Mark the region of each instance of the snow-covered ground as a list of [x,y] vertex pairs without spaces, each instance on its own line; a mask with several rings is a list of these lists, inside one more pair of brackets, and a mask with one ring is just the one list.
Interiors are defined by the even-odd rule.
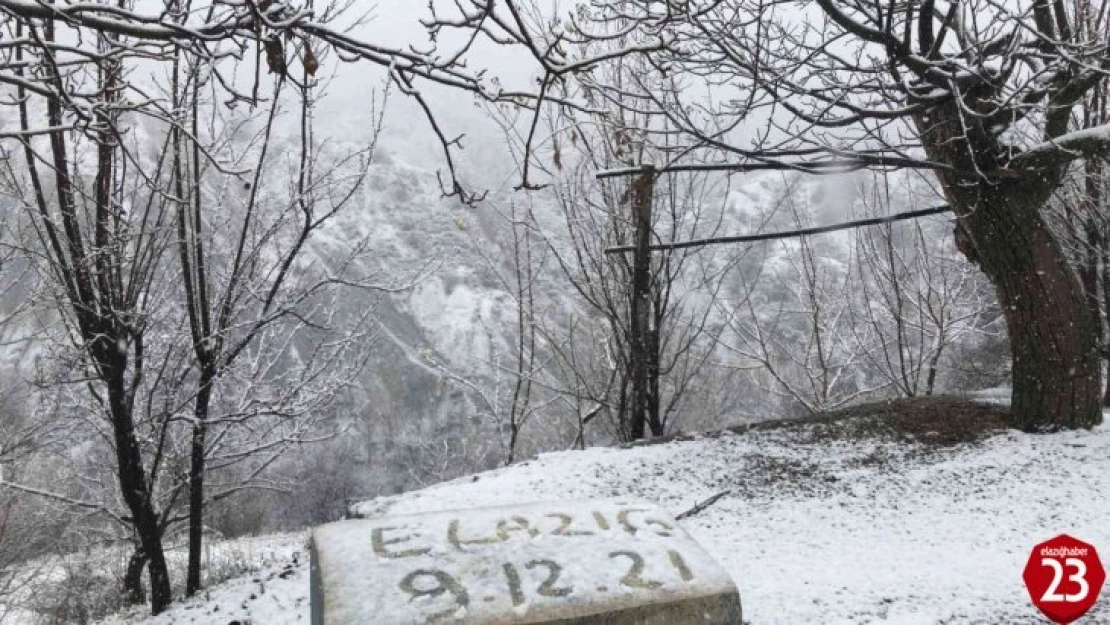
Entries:
[[[131,552],[130,546],[117,544],[96,547],[59,556],[47,556],[24,563],[5,599],[12,601],[11,605],[0,604],[0,625],[36,625],[47,623],[88,622],[87,612],[104,609],[105,602],[118,603],[118,584]],[[307,532],[298,532],[239,538],[232,540],[207,539],[202,557],[206,579],[231,580],[219,585],[222,599],[227,599],[227,588],[242,587],[247,589],[242,596],[265,595],[268,578],[273,577],[285,582],[297,572],[296,564],[307,558],[305,548]],[[187,555],[184,541],[172,540],[167,543],[166,555],[174,588],[183,587]],[[297,594],[295,583],[290,583],[274,597],[269,597],[277,614],[287,614],[286,600],[294,601]],[[119,624],[140,621],[146,616],[144,608],[136,608],[106,621]],[[264,575],[248,574],[262,570]],[[255,621],[255,625],[269,621]]]
[[[567,498],[635,497],[652,501],[677,514],[726,489],[731,493],[682,524],[730,572],[741,591],[746,621],[753,623],[1046,623],[1031,604],[1020,575],[1033,544],[1066,532],[1103,548],[1102,561],[1110,565],[1110,425],[1088,431],[1036,435],[1006,432],[977,443],[946,447],[849,437],[838,439],[817,435],[811,426],[756,431],[625,449],[604,448],[547,454],[523,464],[357,505],[363,515],[414,513]],[[176,605],[168,613],[141,622],[277,625],[308,622],[308,568],[302,548],[297,561],[280,562],[258,573],[213,587],[203,598]],[[1079,623],[1110,623],[1110,590],[1104,588],[1102,601]],[[108,620],[112,624],[136,621],[138,611]],[[300,549],[303,538],[290,538],[292,550]]]
[[[204,591],[196,598],[175,604],[172,609],[154,618],[147,616],[148,608],[136,607],[102,621],[102,625],[189,623],[220,625],[279,625],[285,623],[308,623],[309,605],[307,534],[285,534],[280,545],[269,545],[273,549],[266,561],[272,562],[253,574],[229,580]],[[280,559],[272,558],[276,554],[280,554]]]

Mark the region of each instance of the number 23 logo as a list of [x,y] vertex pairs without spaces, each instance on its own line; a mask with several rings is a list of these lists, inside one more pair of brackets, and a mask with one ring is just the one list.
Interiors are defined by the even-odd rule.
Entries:
[[[1087,568],[1084,562],[1077,558],[1066,558],[1063,564],[1056,558],[1042,558],[1041,562],[1042,566],[1047,566],[1053,570],[1053,577],[1052,581],[1041,598],[1043,602],[1064,602],[1071,603],[1083,601],[1089,595],[1090,587],[1086,579]],[[1068,581],[1078,584],[1079,592],[1072,594],[1063,594],[1058,591],[1065,574],[1065,568],[1073,568],[1075,572],[1067,576]]]

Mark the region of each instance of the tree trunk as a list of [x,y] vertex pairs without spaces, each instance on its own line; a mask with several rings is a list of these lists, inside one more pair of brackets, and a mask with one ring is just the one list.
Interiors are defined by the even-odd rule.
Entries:
[[[1093,215],[1087,215],[1088,222],[1085,229],[1085,252],[1078,269],[1079,276],[1084,292],[1085,297],[1094,322],[1094,344],[1101,350],[1106,343],[1102,325],[1102,303],[1099,296],[1099,267],[1101,243],[1097,228],[1093,222],[1095,218]],[[1100,365],[1103,363],[1100,357]]]
[[[1104,310],[1103,303],[1099,296],[1100,262],[1107,249],[1107,242],[1102,239],[1109,233],[1104,232],[1107,219],[1102,215],[1104,171],[1103,162],[1098,159],[1090,159],[1084,165],[1084,182],[1083,195],[1079,203],[1078,225],[1082,227],[1082,241],[1077,241],[1082,252],[1079,269],[1079,275],[1089,307],[1094,318],[1096,342],[1100,349],[1105,349],[1107,344],[1103,329],[1103,313],[1110,313],[1110,309]],[[1110,401],[1110,382],[1107,382],[1104,404]]]
[[1013,384],[1011,418],[1014,426],[1027,431],[1050,431],[1059,429],[1091,427],[1101,423],[1100,396],[1101,376],[1097,345],[1096,318],[1092,314],[1079,279],[1041,214],[1043,188],[1030,188],[1039,181],[1001,184],[992,189],[983,183],[949,192],[955,208],[974,244],[976,259],[995,287],[1007,324],[1013,359]]
[[508,444],[508,451],[504,466],[510,466],[515,460],[515,450],[520,429],[519,425],[515,419],[515,414],[511,418],[512,420],[510,424],[510,438]]
[[134,605],[145,603],[146,599],[145,590],[142,581],[142,575],[146,567],[147,559],[140,545],[136,545],[135,549],[129,559],[123,581],[123,592],[125,604]]
[[1012,382],[1011,421],[1015,427],[1028,431],[1050,431],[1059,429],[1092,427],[1103,421],[1100,407],[1101,377],[1095,326],[1097,319],[1091,314],[1080,280],[1045,219],[1043,209],[1067,173],[1064,165],[1015,171],[1006,169],[1008,152],[989,128],[967,123],[964,108],[989,110],[990,102],[981,102],[969,94],[963,105],[951,100],[930,109],[914,119],[930,159],[953,166],[953,170],[937,172],[948,200],[958,218],[958,226],[971,242],[959,247],[969,260],[979,265],[994,285],[1007,325],[1012,354]]
[[[1102,272],[1101,277],[1103,301],[1103,309],[1110,322],[1110,222],[1104,224],[1102,243]],[[1108,378],[1103,403],[1104,407],[1110,408],[1110,338],[1104,337],[1106,340],[1102,346],[1104,358],[1107,364]]]
[[934,392],[940,362],[944,349],[945,331],[942,324],[938,329],[938,335],[936,339],[936,347],[929,359],[928,366],[928,371],[924,395],[927,396],[932,396]]
[[212,385],[214,377],[207,368],[201,375],[200,386],[194,410],[195,421],[192,432],[191,451],[191,464],[189,480],[189,541],[186,588],[186,596],[193,596],[201,587],[201,566],[203,534],[205,455],[206,433]]
[[116,371],[104,374],[109,380],[109,397],[121,492],[132,515],[133,522],[140,541],[140,547],[149,559],[148,566],[151,590],[151,608],[153,614],[159,614],[168,607],[172,599],[171,586],[161,541],[162,533],[158,517],[152,504],[150,490],[146,480],[139,446],[124,396],[122,381],[123,368],[119,367]]

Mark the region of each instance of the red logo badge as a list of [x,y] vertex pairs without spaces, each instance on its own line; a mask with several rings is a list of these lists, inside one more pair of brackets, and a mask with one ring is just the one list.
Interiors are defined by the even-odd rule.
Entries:
[[1053,622],[1062,625],[1072,622],[1086,614],[1096,602],[1106,577],[1106,573],[1094,546],[1070,536],[1063,534],[1034,546],[1023,572],[1023,578],[1034,605]]

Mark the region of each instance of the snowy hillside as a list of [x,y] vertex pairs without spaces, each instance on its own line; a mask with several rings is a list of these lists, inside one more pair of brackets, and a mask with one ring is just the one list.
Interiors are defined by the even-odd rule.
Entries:
[[[731,573],[741,592],[746,620],[752,623],[851,623],[881,621],[896,623],[1043,623],[1029,601],[1020,574],[1032,545],[1059,533],[1072,533],[1110,552],[1110,427],[1048,435],[993,431],[958,444],[942,424],[903,429],[871,418],[844,422],[765,429],[625,449],[603,448],[547,454],[515,466],[356,505],[353,511],[362,515],[400,514],[552,499],[631,496],[655,502],[677,515],[723,490],[730,494],[683,522],[687,530]],[[153,624],[246,622],[271,625],[308,622],[308,567],[302,550],[299,558],[211,589],[204,599],[176,605],[169,613],[142,622]],[[1110,623],[1110,603],[1105,596],[1082,623]],[[107,620],[112,625],[137,620],[141,611]]]

